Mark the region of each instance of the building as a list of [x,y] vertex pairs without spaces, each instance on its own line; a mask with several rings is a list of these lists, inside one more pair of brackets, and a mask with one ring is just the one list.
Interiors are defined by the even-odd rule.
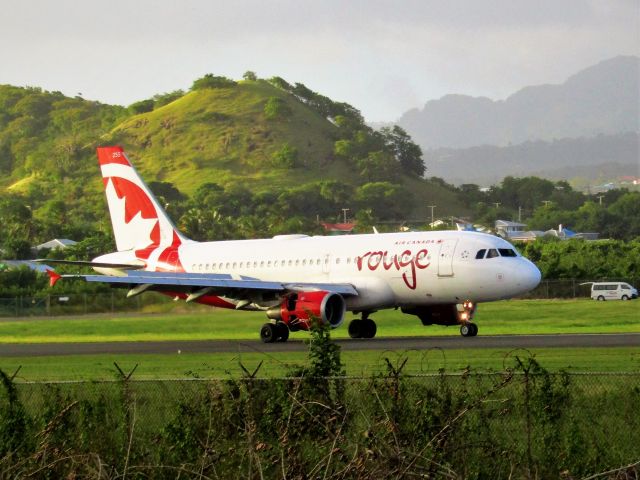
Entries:
[[39,251],[45,249],[53,250],[60,249],[64,249],[70,246],[77,244],[77,242],[69,239],[54,239],[34,247],[34,250]]
[[594,232],[584,233],[577,233],[567,228],[560,224],[557,229],[552,229],[545,231],[529,230],[525,230],[526,224],[502,220],[497,220],[495,223],[496,232],[500,236],[511,241],[527,242],[536,240],[538,237],[550,236],[558,238],[562,240],[574,239],[597,240],[600,234]]
[[521,234],[525,232],[526,224],[515,222],[503,220],[496,220],[495,224],[495,228],[496,234],[504,238],[512,238]]
[[330,235],[338,235],[351,234],[356,225],[355,221],[350,223],[321,223],[325,230]]

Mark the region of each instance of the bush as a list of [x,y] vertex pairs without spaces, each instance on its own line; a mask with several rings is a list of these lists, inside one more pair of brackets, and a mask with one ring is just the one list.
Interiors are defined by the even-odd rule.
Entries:
[[233,87],[237,85],[235,81],[224,76],[215,76],[212,74],[207,74],[201,78],[194,81],[191,89],[192,91],[204,89],[225,88]]
[[132,104],[128,107],[129,111],[133,114],[140,114],[149,112],[153,111],[154,107],[154,99],[146,99],[148,100],[143,100]]
[[290,113],[290,110],[286,104],[283,100],[277,97],[270,97],[267,101],[264,108],[264,114],[266,118],[271,120],[279,117],[283,117]]
[[298,156],[298,152],[296,148],[292,146],[288,143],[285,143],[280,150],[276,151],[271,157],[271,161],[272,165],[276,168],[283,168],[290,169],[295,167],[297,162]]

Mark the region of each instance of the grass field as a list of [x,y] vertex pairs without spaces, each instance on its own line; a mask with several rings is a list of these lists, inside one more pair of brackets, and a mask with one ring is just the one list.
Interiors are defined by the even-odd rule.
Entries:
[[[255,370],[262,361],[258,377],[278,377],[287,375],[293,365],[306,365],[307,357],[306,352],[284,353],[255,353],[182,354],[158,355],[145,354],[119,355],[95,355],[17,358],[0,358],[0,369],[11,375],[21,366],[17,379],[22,381],[95,380],[116,379],[115,361],[123,371],[128,372],[138,365],[133,378],[138,379],[198,378],[237,378],[242,376],[241,362],[249,371]],[[437,373],[441,368],[450,373],[460,372],[470,367],[475,371],[501,371],[515,365],[515,356],[526,358],[532,355],[549,371],[566,370],[572,372],[640,372],[640,348],[599,348],[577,349],[542,348],[529,350],[484,349],[407,351],[342,351],[342,359],[348,375],[361,376],[387,372],[386,358],[396,367],[408,358],[403,372],[409,374]]]
[[[92,380],[115,378],[114,360],[125,370],[138,366],[135,378],[236,377],[242,374],[240,362],[252,371],[262,361],[261,376],[286,376],[290,366],[307,362],[307,353],[242,353],[147,355],[97,355],[62,357],[2,358],[2,343],[125,341],[228,339],[256,339],[259,326],[264,322],[264,314],[212,309],[203,313],[146,315],[140,316],[89,316],[64,318],[15,319],[0,322],[0,368],[11,374],[21,365],[18,378],[29,381],[46,380]],[[408,356],[405,373],[433,373],[442,367],[451,372],[461,371],[470,365],[473,369],[498,371],[513,365],[513,356],[534,355],[548,369],[586,372],[601,371],[640,371],[640,345],[636,348],[541,349],[510,351],[497,349],[438,350],[395,352],[366,351],[343,352],[342,359],[349,375],[364,375],[384,371],[387,357],[393,364]],[[599,333],[640,332],[640,302],[595,302],[587,300],[522,300],[499,302],[481,305],[476,317],[481,334]],[[392,311],[376,313],[379,336],[459,335],[457,327],[423,327],[417,318]],[[331,332],[337,338],[347,337],[345,326]],[[308,333],[303,332],[293,335],[307,339]]]
[[[124,341],[198,340],[213,339],[257,339],[260,326],[267,320],[262,312],[242,312],[213,309],[202,313],[146,315],[138,316],[106,315],[65,318],[14,319],[0,322],[0,343],[79,342]],[[515,300],[481,304],[475,317],[480,329],[480,335],[505,334],[613,333],[640,332],[640,302],[597,302],[589,300]],[[379,312],[372,316],[378,323],[378,336],[390,336],[459,335],[458,327],[422,326],[417,317],[403,314],[398,311],[388,310]],[[331,332],[336,339],[348,337],[346,325],[352,316],[348,316],[343,326]],[[297,338],[307,338],[305,331],[293,335]]]

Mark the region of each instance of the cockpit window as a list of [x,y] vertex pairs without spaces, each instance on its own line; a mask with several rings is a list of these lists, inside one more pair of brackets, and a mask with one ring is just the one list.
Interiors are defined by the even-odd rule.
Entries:
[[497,250],[495,249],[489,249],[487,253],[486,259],[498,257],[500,256]]
[[516,252],[512,249],[498,249],[501,256],[504,257],[515,257],[517,256]]
[[483,259],[485,255],[486,251],[486,249],[482,249],[478,251],[475,258],[478,259]]

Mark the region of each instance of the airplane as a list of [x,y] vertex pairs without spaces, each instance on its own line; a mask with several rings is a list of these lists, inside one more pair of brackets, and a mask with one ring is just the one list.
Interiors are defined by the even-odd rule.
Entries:
[[97,149],[117,250],[100,256],[89,262],[58,262],[90,266],[99,274],[62,276],[49,269],[51,286],[64,277],[82,278],[87,281],[107,283],[114,287],[127,288],[129,298],[147,291],[156,291],[175,298],[222,308],[265,312],[268,321],[260,328],[260,339],[266,343],[287,341],[291,331],[310,330],[314,319],[335,328],[343,324],[347,310],[359,316],[349,322],[348,331],[351,338],[374,338],[378,329],[371,315],[380,310],[393,308],[418,317],[423,325],[459,325],[461,336],[476,337],[479,328],[472,322],[477,303],[511,298],[528,292],[540,284],[541,274],[537,267],[502,238],[483,233],[464,231],[440,231],[362,234],[342,236],[277,235],[269,239],[198,242],[189,239],[179,232],[119,146],[104,146]]

